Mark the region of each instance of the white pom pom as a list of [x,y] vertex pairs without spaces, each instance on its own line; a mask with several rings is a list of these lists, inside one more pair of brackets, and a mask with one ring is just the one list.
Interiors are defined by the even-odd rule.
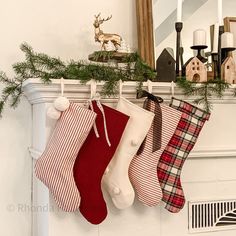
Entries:
[[112,190],[115,195],[119,195],[121,191],[120,192],[120,188],[116,187],[114,187],[113,190]]
[[132,146],[137,146],[138,145],[138,141],[136,140],[132,140],[131,143]]
[[60,118],[61,112],[57,110],[52,106],[50,106],[47,110],[47,116],[51,118],[51,119],[58,120]]
[[67,110],[70,104],[69,100],[65,97],[61,96],[62,97],[58,97],[54,102],[54,106],[57,110],[62,111],[63,111]]

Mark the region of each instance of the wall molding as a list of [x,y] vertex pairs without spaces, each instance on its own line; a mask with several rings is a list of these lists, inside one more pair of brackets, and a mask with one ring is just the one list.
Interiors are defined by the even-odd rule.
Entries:
[[[187,160],[197,159],[201,159],[222,158],[235,158],[236,156],[236,149],[219,149],[217,150],[213,149],[209,149],[207,150],[193,150],[190,154]],[[40,151],[31,147],[33,148],[29,148],[29,152],[33,160],[37,160],[42,154],[43,152]]]

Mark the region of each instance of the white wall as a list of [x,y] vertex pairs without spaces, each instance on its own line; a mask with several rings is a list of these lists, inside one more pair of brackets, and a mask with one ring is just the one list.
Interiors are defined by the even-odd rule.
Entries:
[[0,165],[0,186],[1,190],[0,199],[0,235],[4,235],[8,236],[15,235],[30,235],[31,225],[30,226],[31,218],[31,210],[29,209],[31,206],[31,160],[27,149],[31,141],[31,116],[30,107],[27,101],[23,100],[20,106],[15,111],[5,110],[4,116],[0,121]]
[[[39,1],[33,0],[8,0],[1,3],[0,26],[1,24],[0,68],[12,75],[10,64],[23,59],[18,46],[25,41],[31,44],[36,51],[41,51],[54,56],[59,56],[63,59],[86,59],[87,55],[99,48],[93,40],[93,16],[99,12],[106,16],[113,13],[113,19],[104,25],[104,30],[121,34],[134,48],[137,44],[134,0],[112,0],[108,1],[96,0],[79,1],[75,0],[43,0]],[[26,207],[30,205],[31,193],[31,160],[26,149],[31,143],[31,107],[24,99],[18,109],[14,111],[8,109],[3,113],[4,117],[0,122],[0,145],[1,149],[0,182],[1,191],[0,198],[0,235],[9,236],[17,235],[22,236],[30,236],[31,211],[35,211]],[[134,235],[139,236],[143,235],[152,236],[160,235],[165,236],[173,235],[180,236],[188,235],[187,205],[180,214],[174,215],[165,211],[162,205],[155,208],[146,208],[136,201],[132,208],[122,211],[115,209],[107,197],[109,211],[109,215],[105,222],[98,227],[92,226],[83,219],[80,214],[65,213],[61,212],[56,208],[52,209],[49,219],[50,225],[49,236],[62,236],[66,235],[75,236],[127,236]],[[229,159],[214,158],[201,160],[188,160],[184,168],[182,177],[187,200],[198,199],[236,198],[236,175],[234,171],[235,159]],[[218,132],[218,116],[221,112],[223,107],[219,105],[215,109],[212,117],[213,121],[209,122],[208,127],[214,135],[212,146],[222,143],[228,145],[227,137],[230,141],[229,145],[234,147],[233,132],[229,137],[228,132],[229,125],[225,129],[221,127],[220,136]],[[225,111],[233,130],[235,130],[234,113],[232,107],[224,107]],[[229,236],[235,235],[235,231],[228,231],[223,234]],[[208,233],[204,235],[219,236],[223,233]],[[6,210],[9,204],[11,209]]]
[[[103,17],[113,14],[113,18],[102,26],[104,32],[117,33],[121,35],[134,49],[137,45],[135,9],[134,0],[112,0],[108,1],[96,0],[29,0],[8,0],[6,1],[1,1],[0,20],[1,35],[0,52],[0,70],[6,71],[8,75],[13,75],[11,65],[18,61],[23,60],[24,56],[19,49],[19,45],[23,42],[28,42],[36,51],[43,52],[53,56],[60,57],[65,60],[74,59],[87,59],[88,54],[99,49],[99,45],[94,42],[94,32],[93,25],[94,15],[101,12]],[[0,158],[1,162],[0,167],[0,185],[1,189],[0,200],[0,235],[11,236],[15,235],[24,236],[31,235],[31,212],[36,210],[29,209],[31,202],[31,167],[32,163],[27,150],[31,143],[31,107],[24,98],[17,110],[5,109],[3,117],[0,121]],[[2,87],[0,84],[0,92]]]

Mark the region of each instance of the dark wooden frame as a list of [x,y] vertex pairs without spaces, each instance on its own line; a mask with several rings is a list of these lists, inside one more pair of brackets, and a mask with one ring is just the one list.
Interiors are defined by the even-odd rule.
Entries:
[[145,61],[153,68],[155,68],[154,44],[153,25],[152,1],[153,0],[136,0],[136,9],[137,23],[138,43],[138,50],[140,55],[143,59]]

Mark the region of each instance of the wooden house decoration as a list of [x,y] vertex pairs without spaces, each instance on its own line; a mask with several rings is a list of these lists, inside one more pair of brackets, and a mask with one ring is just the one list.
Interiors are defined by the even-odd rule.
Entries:
[[188,63],[186,66],[186,78],[188,81],[197,82],[206,82],[207,80],[207,69],[205,65],[196,57],[193,57]]
[[157,81],[162,82],[171,82],[176,80],[175,63],[173,49],[169,48],[165,48],[162,52],[160,56],[158,58],[156,62],[157,80]]
[[221,78],[226,82],[232,84],[236,84],[236,67],[234,59],[230,56],[231,57],[227,57],[223,63],[221,67]]

